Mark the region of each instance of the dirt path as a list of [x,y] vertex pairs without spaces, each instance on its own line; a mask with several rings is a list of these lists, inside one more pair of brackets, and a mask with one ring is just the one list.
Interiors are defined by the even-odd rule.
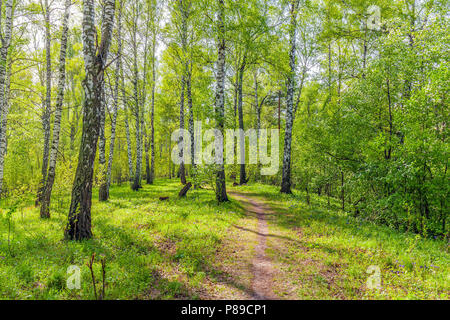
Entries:
[[[269,234],[269,230],[267,221],[269,214],[268,210],[265,209],[262,204],[253,199],[247,197],[241,193],[233,192],[228,193],[241,201],[245,200],[244,204],[249,215],[254,215],[257,220],[257,230],[253,231],[257,237],[256,245],[254,251],[254,255],[251,261],[251,269],[253,278],[251,282],[251,293],[253,299],[264,300],[277,299],[272,290],[272,285],[275,271],[271,259],[266,255],[267,243],[267,238]],[[235,227],[244,231],[250,232],[253,230],[247,230],[238,226]]]
[[[342,268],[346,267],[348,263],[334,262],[333,258],[339,251],[320,242],[322,234],[305,237],[302,226],[295,222],[298,217],[292,212],[273,207],[268,203],[245,193],[233,190],[228,191],[228,195],[239,202],[244,210],[245,214],[229,228],[227,237],[222,240],[222,245],[217,249],[215,259],[198,294],[200,299],[264,300],[331,299],[346,299],[345,285],[349,281],[342,277]],[[348,289],[357,292],[360,286]]]

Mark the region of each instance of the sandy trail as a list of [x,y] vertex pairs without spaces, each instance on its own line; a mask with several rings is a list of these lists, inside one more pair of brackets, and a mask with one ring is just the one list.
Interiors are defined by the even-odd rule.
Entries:
[[267,211],[262,204],[255,200],[247,197],[243,194],[235,192],[230,192],[228,193],[239,200],[244,199],[247,212],[254,215],[258,220],[256,233],[257,237],[257,244],[255,248],[254,256],[252,259],[252,270],[253,278],[251,288],[253,299],[262,300],[266,300],[277,299],[272,290],[272,286],[274,274],[274,268],[270,258],[266,255],[267,243],[267,239],[269,232],[267,220],[268,215]]

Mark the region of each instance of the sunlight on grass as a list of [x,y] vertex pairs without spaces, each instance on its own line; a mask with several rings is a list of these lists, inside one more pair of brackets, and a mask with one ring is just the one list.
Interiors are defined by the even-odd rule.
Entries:
[[[8,227],[6,220],[6,207],[2,211],[2,221],[0,228],[0,297],[7,299],[94,299],[90,271],[85,264],[93,253],[106,256],[107,266],[107,288],[106,293],[108,299],[161,298],[171,299],[191,294],[187,288],[189,281],[196,282],[201,281],[205,266],[211,264],[216,249],[225,235],[229,225],[238,219],[242,211],[237,202],[233,201],[221,206],[216,205],[212,191],[204,190],[192,190],[186,199],[177,199],[177,193],[180,187],[178,182],[158,180],[153,186],[146,186],[138,192],[132,192],[127,185],[112,187],[110,201],[103,203],[93,200],[92,222],[94,238],[80,243],[63,241],[63,231],[65,226],[67,212],[53,207],[51,220],[40,220],[38,209],[28,205],[12,215],[10,253],[7,245]],[[81,290],[70,290],[66,289],[67,269],[71,264],[81,267]],[[101,268],[99,262],[94,266],[99,286],[101,279]],[[169,201],[159,201],[161,195],[171,196]],[[184,276],[184,283],[179,281],[180,274]],[[66,206],[70,199],[64,199]]]
[[[292,240],[284,242],[288,253],[280,254],[281,249],[272,252],[272,256],[289,261],[288,265],[291,270],[284,282],[301,283],[297,287],[297,299],[351,299],[358,298],[383,299],[450,299],[450,258],[447,240],[426,239],[416,234],[399,232],[384,226],[379,226],[341,211],[337,202],[328,207],[326,198],[313,195],[311,205],[306,204],[306,195],[297,191],[292,195],[280,195],[278,187],[258,184],[242,186],[240,190],[265,202],[278,213],[271,225],[272,233],[282,234]],[[366,284],[368,277],[367,268],[372,265],[381,267],[382,289],[368,290]],[[316,264],[322,269],[322,273],[328,276],[327,281],[321,281],[312,265]],[[301,264],[306,261],[305,266],[293,271],[292,265]]]
[[[212,190],[201,189],[190,191],[186,199],[178,199],[177,194],[181,186],[177,181],[157,180],[153,186],[146,186],[138,192],[131,191],[128,185],[112,186],[111,200],[99,204],[94,193],[92,217],[93,239],[81,242],[68,242],[63,240],[63,232],[66,222],[70,197],[53,201],[52,216],[49,220],[41,220],[31,195],[11,210],[13,203],[3,200],[1,207],[0,240],[0,296],[4,299],[94,299],[90,270],[85,264],[93,253],[106,258],[106,299],[198,299],[206,287],[215,286],[218,294],[226,288],[220,285],[221,274],[230,274],[231,257],[218,256],[219,248],[227,241],[237,238],[236,229],[230,234],[230,227],[239,222],[254,223],[253,218],[244,215],[245,205],[233,199],[228,203],[217,205]],[[328,208],[326,199],[312,196],[311,205],[307,205],[303,194],[298,192],[293,195],[280,195],[277,187],[256,184],[235,188],[271,207],[274,212],[269,223],[268,252],[279,275],[274,281],[274,291],[280,298],[301,299],[449,299],[449,262],[448,243],[443,240],[426,239],[414,234],[398,232],[343,213],[333,201]],[[81,268],[81,290],[69,290],[66,285],[68,268],[72,264]],[[380,267],[382,284],[381,289],[369,290],[366,286],[368,266]],[[241,249],[249,252],[237,252],[238,257],[251,260],[251,248],[243,249],[231,243],[230,253]],[[101,266],[98,258],[94,268],[97,288],[101,287]],[[159,196],[170,196],[168,201],[160,201]],[[237,289],[245,292],[245,286]]]

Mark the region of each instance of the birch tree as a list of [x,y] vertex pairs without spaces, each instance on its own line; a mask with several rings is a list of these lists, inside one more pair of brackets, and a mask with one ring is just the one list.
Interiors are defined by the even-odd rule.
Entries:
[[[180,102],[180,129],[183,133],[185,126],[185,118],[184,111],[185,97],[186,75],[187,68],[186,67],[187,36],[187,21],[186,0],[179,0],[179,7],[181,19],[181,62],[182,66],[181,77]],[[183,148],[181,148],[179,154],[181,161],[179,169],[180,179],[182,184],[186,184],[185,166],[184,159]],[[184,142],[183,135],[180,135],[179,141],[179,145],[182,145]]]
[[112,165],[114,157],[115,142],[116,136],[116,128],[118,112],[119,98],[119,90],[120,74],[122,66],[122,24],[122,20],[123,0],[119,0],[119,5],[117,27],[117,39],[118,45],[116,61],[115,76],[115,80],[113,92],[113,115],[111,123],[111,130],[110,145],[108,163],[106,172],[105,183],[100,186],[99,193],[99,201],[105,201],[109,199],[109,191],[111,183],[111,177]]
[[59,75],[57,91],[57,97],[55,109],[53,132],[53,136],[50,154],[49,167],[45,186],[44,186],[40,211],[41,218],[50,218],[50,210],[49,210],[53,185],[54,184],[58,149],[59,146],[61,126],[62,108],[64,97],[66,74],[65,70],[68,32],[68,23],[70,11],[71,0],[65,0],[65,6],[62,26],[61,41],[59,64]]
[[42,166],[41,170],[42,174],[41,181],[39,187],[36,201],[36,205],[39,205],[42,199],[43,191],[46,185],[48,166],[49,160],[51,128],[50,129],[51,101],[51,94],[52,90],[51,85],[52,70],[51,61],[51,24],[50,11],[51,9],[48,0],[45,0],[43,4],[41,1],[42,11],[44,16],[45,38],[45,46],[46,68],[45,78],[46,94],[44,104],[44,109],[42,115],[42,123],[44,143],[43,147]]
[[234,105],[235,113],[238,118],[238,126],[240,130],[239,137],[239,157],[244,160],[239,164],[240,169],[239,184],[242,185],[248,182],[245,161],[245,147],[243,97],[244,76],[249,67],[256,65],[266,57],[265,53],[268,41],[266,39],[269,29],[267,15],[267,7],[261,9],[257,1],[248,1],[244,2],[237,2],[230,5],[232,9],[233,19],[237,21],[231,27],[233,28],[231,38],[232,40],[231,51],[234,56],[233,59],[234,77],[233,81],[234,91]]
[[155,174],[155,139],[154,120],[155,104],[156,70],[156,53],[157,37],[156,39],[157,31],[157,24],[159,24],[159,20],[157,20],[156,15],[156,11],[154,11],[153,27],[152,34],[152,85],[151,94],[150,127],[150,140],[151,158],[150,171],[150,175],[148,183],[153,185]]
[[[215,104],[216,128],[221,132],[223,137],[224,127],[225,105],[225,69],[226,49],[225,36],[224,13],[225,9],[224,0],[218,0],[217,24],[218,32],[217,39],[218,57],[217,64],[216,93]],[[225,172],[223,157],[223,152],[222,155],[221,163],[217,164],[216,175],[216,198],[219,203],[228,201],[226,189]]]
[[138,17],[140,13],[138,1],[135,1],[132,10],[132,24],[130,32],[131,34],[132,47],[133,61],[133,77],[132,81],[133,85],[133,103],[134,101],[133,111],[135,119],[136,150],[136,164],[134,178],[132,186],[132,190],[136,191],[142,188],[141,181],[142,155],[142,137],[141,132],[142,128],[141,117],[141,107],[144,107],[140,105],[139,88],[138,50],[138,41],[137,36],[138,30]]
[[150,181],[150,165],[149,154],[150,144],[149,144],[147,128],[145,119],[147,99],[148,68],[148,57],[150,33],[151,20],[152,12],[151,2],[146,0],[146,12],[145,17],[148,22],[145,25],[144,37],[143,70],[141,91],[140,98],[142,107],[141,112],[142,141],[144,145],[145,155],[145,164],[146,182],[149,183]]
[[[9,90],[10,80],[9,82],[10,68],[7,68],[8,62],[8,52],[11,42],[13,23],[13,19],[14,9],[13,11],[14,0],[7,0],[5,4],[5,22],[2,30],[0,30],[1,41],[0,56],[0,116],[1,120],[0,137],[0,195],[3,190],[4,162],[6,154],[7,143],[6,142],[6,136],[9,106],[9,97],[7,93]],[[2,14],[3,1],[0,1],[0,18]]]
[[127,144],[127,151],[128,169],[129,181],[132,182],[133,180],[134,174],[133,172],[132,153],[131,138],[128,111],[128,107],[127,96],[125,88],[125,81],[124,76],[123,65],[121,65],[121,72],[120,70],[121,78],[120,84],[121,88],[121,92],[122,102],[124,107],[125,119],[126,138]]
[[297,14],[299,2],[298,0],[290,0],[290,6],[289,45],[290,46],[289,53],[289,72],[287,76],[286,118],[285,133],[284,146],[283,163],[282,176],[281,193],[291,194],[291,154],[292,134],[294,115],[294,91],[295,85],[296,63],[296,38],[297,18]]
[[92,237],[91,224],[91,210],[93,175],[93,168],[96,152],[99,133],[100,117],[101,106],[104,95],[104,73],[107,62],[108,55],[114,22],[115,8],[115,0],[105,0],[103,10],[103,19],[101,27],[101,40],[99,45],[96,45],[96,39],[97,29],[95,23],[95,11],[94,0],[83,0],[83,19],[82,24],[83,52],[85,64],[85,73],[84,86],[85,98],[83,108],[83,128],[77,169],[72,190],[71,202],[68,219],[68,223],[65,230],[65,238],[71,240],[77,240],[88,239]]

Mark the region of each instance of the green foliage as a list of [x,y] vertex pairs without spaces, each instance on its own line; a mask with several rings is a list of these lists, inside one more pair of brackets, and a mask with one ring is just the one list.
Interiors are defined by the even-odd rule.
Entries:
[[[353,217],[339,210],[340,202],[334,199],[329,206],[325,198],[311,194],[311,204],[306,204],[307,192],[296,192],[292,195],[280,195],[277,187],[258,184],[239,188],[239,190],[258,197],[277,212],[271,227],[271,233],[285,236],[288,241],[285,242],[286,248],[274,250],[271,259],[278,259],[287,263],[290,268],[295,268],[299,264],[303,265],[305,261],[309,261],[300,272],[288,272],[289,278],[282,280],[286,283],[301,283],[300,287],[295,285],[296,299],[448,299],[449,272],[448,265],[450,261],[447,240],[432,240],[410,232],[400,232],[386,226],[380,226],[362,217]],[[381,272],[382,290],[367,290],[365,285],[368,275],[366,271],[371,266],[378,266]],[[328,279],[324,282],[324,276],[319,274],[315,266],[323,263],[332,275],[332,282]]]
[[[340,199],[346,210],[371,221],[387,225],[398,230],[416,232],[429,237],[449,237],[448,212],[448,178],[447,165],[449,154],[447,137],[448,101],[445,93],[449,86],[448,65],[449,51],[441,45],[448,41],[448,24],[439,8],[424,4],[421,13],[425,16],[434,16],[429,21],[403,7],[392,7],[383,13],[383,33],[371,31],[356,37],[340,30],[355,28],[350,19],[344,26],[333,20],[325,31],[324,45],[330,44],[331,83],[324,87],[317,83],[309,84],[301,102],[301,112],[298,116],[294,133],[295,144],[293,153],[297,160],[294,165],[293,179],[299,188],[313,190]],[[372,47],[364,57],[349,51],[355,44],[367,46],[369,42]],[[348,8],[333,7],[332,14],[345,14]],[[411,23],[422,24],[420,30],[411,31]],[[398,12],[407,12],[404,20]],[[366,69],[359,62],[365,58]]]
[[[94,239],[82,242],[62,242],[62,231],[66,222],[66,211],[54,211],[51,218],[44,221],[39,218],[39,210],[31,206],[25,208],[23,217],[16,214],[11,215],[11,222],[14,226],[14,255],[9,255],[7,245],[8,224],[0,224],[0,296],[4,298],[25,299],[94,299],[89,268],[85,264],[95,252],[97,257],[103,254],[107,261],[106,295],[107,299],[154,299],[159,298],[172,299],[186,294],[184,281],[176,280],[178,273],[198,283],[214,260],[214,255],[221,242],[227,235],[227,228],[241,216],[241,207],[234,201],[223,206],[218,206],[208,190],[191,190],[186,199],[176,199],[180,187],[179,183],[166,180],[155,180],[155,186],[146,186],[138,194],[129,190],[128,186],[113,186],[111,190],[111,198],[109,202],[101,203],[94,199],[93,204],[93,227]],[[68,277],[67,268],[72,265],[77,265],[81,271],[81,290],[69,290],[66,285]],[[100,263],[94,263],[94,269],[98,291],[101,287],[102,275]],[[170,196],[169,202],[162,202],[157,199],[162,195]],[[2,205],[2,217],[6,218],[9,208]],[[159,296],[149,293],[159,291]],[[57,207],[56,201],[52,201],[52,206]],[[65,194],[66,202],[69,195]]]

